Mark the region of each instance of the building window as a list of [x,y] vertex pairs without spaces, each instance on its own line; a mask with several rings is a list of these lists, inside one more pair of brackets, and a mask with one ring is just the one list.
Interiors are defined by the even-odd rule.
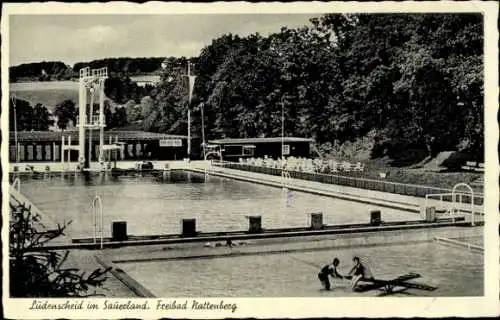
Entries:
[[127,146],[127,150],[128,158],[134,158],[134,154],[133,149],[134,145],[132,144],[128,144]]
[[41,145],[36,145],[36,160],[40,161],[43,160],[43,146]]
[[136,146],[136,154],[138,157],[142,156],[142,145],[139,143],[137,143]]
[[60,149],[59,145],[55,145],[54,156],[54,160],[60,160]]
[[16,159],[16,147],[11,145],[10,147],[9,145],[9,158],[11,162],[15,161]]
[[27,161],[33,161],[34,159],[34,146],[32,145],[28,145],[27,148]]
[[289,155],[290,153],[290,145],[284,144],[283,147],[282,151],[283,155]]
[[94,144],[92,154],[92,159],[93,161],[97,161],[99,156],[99,151],[100,145],[98,144]]
[[147,159],[151,158],[152,153],[151,153],[149,145],[146,143],[144,143],[143,146],[143,151],[145,155],[145,156]]
[[45,146],[45,160],[47,161],[51,161],[52,159],[52,146],[48,144],[46,145]]
[[19,151],[18,149],[19,155],[19,159],[20,161],[24,161],[25,159],[25,146],[22,144],[19,145]]
[[254,154],[255,146],[251,145],[253,146],[243,146],[242,153],[242,155],[247,156],[253,156]]

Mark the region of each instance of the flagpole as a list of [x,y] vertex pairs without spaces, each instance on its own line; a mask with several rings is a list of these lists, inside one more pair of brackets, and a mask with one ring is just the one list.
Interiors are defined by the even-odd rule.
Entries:
[[202,126],[202,134],[203,152],[203,159],[206,160],[206,151],[205,140],[204,123],[204,106],[202,103],[201,108],[201,114],[202,120],[201,118]]
[[188,91],[189,96],[188,101],[187,120],[188,124],[188,141],[187,152],[188,160],[190,160],[191,150],[191,125],[190,114],[191,94],[191,90],[190,85],[191,87],[190,75],[191,77],[190,70],[190,61],[188,61],[188,87],[189,93]]
[[12,98],[12,100],[14,108],[14,122],[15,140],[16,159],[16,163],[20,162],[19,161],[19,153],[17,128],[17,109],[15,99],[16,99],[15,94]]
[[284,123],[284,101],[282,96],[281,103],[281,107],[282,111],[281,118],[281,122],[282,126],[281,131],[281,156],[282,168],[281,172],[283,187],[285,186],[284,167]]

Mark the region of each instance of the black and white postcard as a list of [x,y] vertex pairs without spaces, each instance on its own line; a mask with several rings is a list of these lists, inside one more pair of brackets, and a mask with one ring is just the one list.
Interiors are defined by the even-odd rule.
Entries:
[[63,3],[4,4],[2,12],[2,128],[3,303],[7,318],[31,319],[50,318],[86,319],[129,318],[355,317],[382,316],[496,316],[499,311],[498,108],[498,4],[494,2],[244,3],[126,3],[77,4]]

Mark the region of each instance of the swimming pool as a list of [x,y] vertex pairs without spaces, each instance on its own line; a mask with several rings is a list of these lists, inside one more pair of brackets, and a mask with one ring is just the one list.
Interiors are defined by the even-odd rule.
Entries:
[[155,295],[159,297],[303,297],[320,296],[324,297],[339,296],[376,296],[382,293],[376,290],[360,293],[350,291],[349,283],[343,282],[338,283],[333,291],[323,291],[317,278],[318,269],[331,261],[333,257],[338,257],[341,262],[339,270],[342,274],[346,274],[351,266],[352,256],[359,256],[370,269],[375,277],[381,279],[391,279],[410,272],[420,273],[423,277],[410,281],[438,287],[436,291],[423,291],[410,289],[403,293],[397,293],[396,296],[416,295],[421,296],[483,296],[483,255],[458,248],[445,246],[432,242],[414,244],[403,244],[372,247],[360,247],[315,251],[212,258],[145,262],[129,262],[116,264]]
[[71,220],[73,221],[67,231],[68,235],[73,238],[93,237],[93,214],[91,208],[91,200],[97,195],[102,198],[104,218],[104,236],[111,236],[111,225],[113,221],[126,221],[128,234],[133,235],[154,235],[179,234],[181,229],[181,219],[195,218],[197,222],[197,231],[206,232],[239,231],[247,230],[248,226],[247,216],[258,215],[262,216],[262,227],[266,229],[309,226],[309,212],[323,212],[324,223],[328,225],[358,223],[366,223],[370,221],[369,210],[381,209],[383,221],[401,221],[416,220],[420,218],[418,214],[389,208],[381,208],[375,205],[348,201],[335,198],[299,192],[294,192],[288,199],[281,189],[262,185],[213,176],[205,180],[204,174],[174,170],[163,180],[161,173],[157,176],[127,175],[94,175],[86,177],[78,174],[53,175],[38,179],[22,177],[21,192],[37,206],[45,215],[44,222],[60,223]]

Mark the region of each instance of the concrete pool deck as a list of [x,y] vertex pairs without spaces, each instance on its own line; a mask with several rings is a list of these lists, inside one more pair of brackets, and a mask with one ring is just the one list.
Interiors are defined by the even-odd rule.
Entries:
[[[33,171],[41,173],[48,172],[56,173],[61,172],[71,173],[77,170],[78,163],[76,162],[63,163],[55,161],[56,162],[23,162],[19,163],[11,162],[9,164],[9,173],[21,173],[30,172],[32,167]],[[171,169],[188,169],[192,167],[201,167],[210,166],[210,161],[194,160],[196,161],[172,160],[158,161],[150,160],[155,169],[161,170],[166,168],[166,164]],[[136,160],[134,161],[116,161],[116,169],[128,169],[135,168],[136,164],[142,160]],[[101,169],[100,164],[96,162],[92,162],[90,165],[90,170],[97,171]],[[14,171],[14,167],[17,167],[18,171]],[[114,167],[114,162],[111,162],[112,167]],[[47,166],[50,170],[46,170]],[[149,161],[148,159],[143,161]]]
[[[422,214],[422,211],[425,206],[426,202],[425,198],[397,194],[365,189],[322,183],[313,181],[290,178],[288,182],[289,189],[296,189],[315,194],[331,196],[343,199],[379,205]],[[204,161],[200,160],[192,161],[186,161],[179,160],[175,161],[151,161],[155,169],[162,170],[167,167],[170,169],[189,170],[201,173],[207,173],[244,181],[264,184],[277,187],[282,186],[283,182],[281,177],[259,173],[226,168],[218,166],[213,166],[210,161]],[[66,174],[77,173],[76,168],[78,164],[74,162],[63,164],[59,162],[33,162],[29,163],[9,163],[10,173],[16,173],[13,168],[18,167],[17,173],[26,173],[27,168],[32,167],[35,172],[42,173],[47,172],[46,167],[50,168],[49,173],[63,172]],[[116,161],[116,169],[127,169],[134,168],[137,161]],[[443,209],[443,203],[434,199],[428,199],[427,206],[434,206],[438,209]],[[484,214],[484,207],[481,205],[474,205],[474,211],[478,217]],[[457,204],[457,208],[466,212],[470,212],[471,206],[467,204]],[[95,162],[91,164],[91,170],[96,171],[100,170],[99,164]]]
[[[368,214],[367,208],[361,211],[352,212],[349,209],[358,203],[376,206],[369,209],[378,209],[382,211],[382,221],[387,221],[382,227],[373,229],[379,231],[399,228],[392,223],[400,222],[402,229],[421,228],[418,224],[424,223],[421,211],[421,202],[426,200],[420,198],[369,190],[346,187],[304,180],[294,179],[289,183],[290,188],[310,194],[324,196],[348,201],[342,212],[350,212],[354,214],[349,217],[356,217]],[[281,177],[217,167],[208,169],[207,172],[214,177],[214,182],[216,176],[253,183],[255,187],[259,184],[273,187],[276,196],[281,196],[281,190],[282,184]],[[168,243],[179,242],[176,237],[180,231],[172,230],[162,233],[162,229],[152,233],[133,233],[129,234],[132,240],[123,245],[147,245],[157,243]],[[261,237],[275,237],[269,233],[296,233],[295,236],[306,236],[311,232],[306,225],[299,224],[291,225],[263,225],[267,231]],[[330,220],[324,224],[324,230],[316,230],[315,234],[338,233],[335,226],[346,228],[356,227],[363,228],[369,227],[363,219],[350,219],[353,221],[345,223]],[[88,235],[72,235],[74,245],[69,245],[64,248],[92,248],[92,242]],[[205,241],[210,241],[214,234],[221,233],[235,239],[242,239],[241,235],[228,233],[218,225],[214,230],[203,230],[198,238],[207,237]],[[205,168],[198,163],[189,163],[184,164],[193,166],[187,172],[189,177],[189,171],[197,172],[196,176],[205,173]],[[306,208],[299,208],[305,212],[313,207],[315,212],[323,212],[324,208],[327,212],[330,206],[315,206],[313,202]],[[246,226],[238,221],[239,226],[230,230],[237,233],[245,233]],[[110,247],[120,245],[122,243],[113,243],[105,236],[105,246]],[[17,202],[26,202],[25,197],[20,197]],[[399,213],[405,214],[407,216],[394,218]],[[11,199],[15,198],[16,192],[12,190]],[[429,201],[428,205],[433,204],[438,201]],[[405,225],[411,221],[413,226]],[[248,188],[254,187],[248,183]],[[360,232],[358,229],[351,232]],[[182,243],[188,239],[181,240]],[[256,205],[250,204],[253,208]],[[384,207],[388,208],[384,212]],[[244,234],[244,238],[249,236]]]
[[[226,257],[239,257],[272,254],[350,248],[391,245],[406,243],[429,242],[433,241],[434,237],[459,238],[476,237],[483,232],[481,227],[457,227],[429,228],[417,230],[375,231],[371,232],[344,234],[319,234],[312,237],[304,235],[293,238],[287,237],[268,239],[245,239],[243,245],[230,248],[223,245],[212,247],[214,241],[221,245],[222,240],[206,239],[212,243],[205,247],[205,242],[189,243],[144,243],[140,246],[115,248],[109,248],[99,251],[78,249],[72,250],[72,258],[67,262],[86,270],[90,271],[103,266],[95,260],[96,253],[102,263],[113,266],[114,274],[107,280],[105,295],[120,297],[143,295],[149,295],[147,288],[141,288],[141,284],[119,271],[115,264],[126,263],[195,259],[206,259]],[[415,213],[417,218],[421,206],[425,199],[376,191],[367,190],[296,179],[292,179],[288,183],[291,189],[302,189],[307,192],[341,198],[354,201],[362,201]],[[282,186],[281,177],[217,167],[209,167],[208,172],[213,175],[278,187]],[[192,162],[184,167],[180,163],[178,169],[190,170],[205,173],[205,163],[196,163]],[[382,209],[382,221],[384,216]]]
[[[370,203],[391,208],[394,208],[417,213],[421,213],[425,205],[425,198],[397,194],[365,189],[322,183],[313,181],[290,178],[287,183],[288,188],[308,192],[331,196],[353,201]],[[229,178],[281,187],[283,182],[281,177],[259,173],[226,168],[221,167],[211,166],[207,173]],[[442,205],[439,200],[429,199],[427,203],[428,206],[434,206],[439,209]],[[482,205],[474,205],[475,216],[484,214]],[[471,204],[457,204],[457,207],[467,212],[471,209]],[[193,170],[200,172],[205,172],[205,168],[195,166]]]
[[[153,245],[137,247],[126,247],[97,251],[82,250],[74,251],[84,253],[85,263],[90,263],[88,257],[93,254],[95,255],[94,267],[113,267],[115,277],[110,283],[118,290],[108,293],[113,296],[119,297],[124,293],[125,287],[129,289],[128,294],[132,293],[138,296],[149,297],[155,296],[149,290],[122,270],[121,264],[138,263],[162,263],[170,261],[179,261],[224,258],[235,258],[249,256],[262,257],[266,255],[304,253],[316,251],[341,250],[372,247],[378,247],[400,245],[409,245],[418,243],[433,242],[435,237],[458,238],[464,239],[478,237],[482,237],[483,228],[479,227],[450,227],[446,228],[404,231],[375,232],[368,234],[326,235],[310,237],[250,240],[233,247],[225,246],[223,241],[218,242],[219,246],[215,246],[215,242],[210,244],[200,243],[189,243],[165,245]],[[453,248],[452,250],[460,250],[467,251],[467,248]],[[122,286],[117,283],[118,279]],[[476,254],[481,257],[480,253]]]

